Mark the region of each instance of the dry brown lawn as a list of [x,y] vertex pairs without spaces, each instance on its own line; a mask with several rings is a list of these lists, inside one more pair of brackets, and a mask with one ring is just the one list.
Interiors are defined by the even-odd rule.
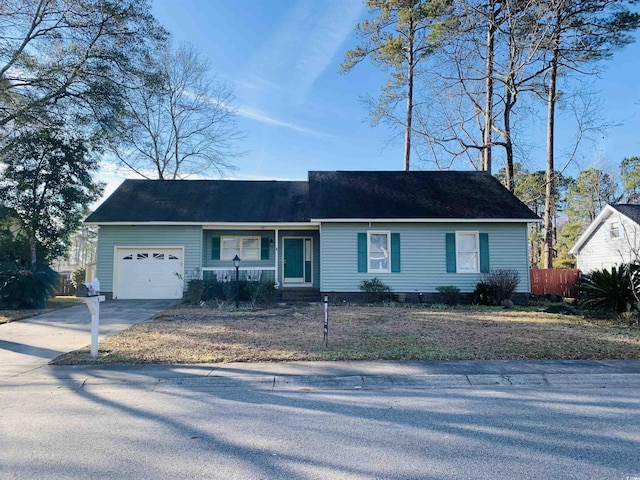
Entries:
[[[323,339],[323,307],[319,305],[274,308],[256,311],[233,311],[203,307],[178,306],[154,317],[151,321],[134,326],[100,343],[99,363],[194,363],[323,360],[446,360],[481,359],[597,359],[640,358],[640,329],[602,320],[589,320],[578,316],[553,314],[534,311],[491,309],[438,309],[395,307],[342,306],[329,308],[329,345],[325,347]],[[92,363],[87,348],[56,359],[59,364]]]

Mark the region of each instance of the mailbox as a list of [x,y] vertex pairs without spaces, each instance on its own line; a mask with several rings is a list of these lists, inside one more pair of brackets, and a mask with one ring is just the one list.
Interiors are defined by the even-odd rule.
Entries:
[[76,297],[89,297],[98,296],[100,292],[99,291],[99,284],[97,278],[93,282],[89,283],[83,283],[77,286],[75,293]]

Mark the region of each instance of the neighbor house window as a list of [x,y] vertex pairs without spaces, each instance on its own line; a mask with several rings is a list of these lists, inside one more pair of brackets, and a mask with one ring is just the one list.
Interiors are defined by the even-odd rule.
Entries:
[[616,221],[610,223],[609,231],[610,233],[610,238],[619,238],[620,236],[620,223]]
[[236,255],[244,261],[247,260],[260,260],[260,237],[246,237],[235,236],[231,237],[221,237],[221,241],[220,260],[232,260]]
[[389,238],[389,232],[369,232],[368,239],[368,272],[389,272],[390,267],[389,248],[390,241]]
[[456,232],[456,256],[457,272],[462,273],[475,273],[479,272],[479,249],[478,232]]

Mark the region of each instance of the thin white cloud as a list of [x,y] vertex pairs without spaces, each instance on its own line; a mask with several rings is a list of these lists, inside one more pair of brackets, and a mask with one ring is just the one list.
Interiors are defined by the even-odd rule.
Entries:
[[273,82],[270,82],[262,78],[255,76],[246,79],[240,80],[235,81],[236,85],[242,88],[249,90],[260,90],[275,89],[279,89],[279,85]]
[[297,125],[293,123],[287,122],[254,110],[242,107],[235,112],[240,116],[263,123],[288,129],[307,134],[315,136],[321,136],[326,137],[331,135]]
[[247,65],[248,79],[253,77],[263,79],[266,85],[277,85],[289,95],[303,102],[309,90],[317,79],[321,76],[336,55],[342,52],[342,47],[345,41],[352,32],[365,7],[360,0],[304,0],[297,3],[285,17],[277,29]]

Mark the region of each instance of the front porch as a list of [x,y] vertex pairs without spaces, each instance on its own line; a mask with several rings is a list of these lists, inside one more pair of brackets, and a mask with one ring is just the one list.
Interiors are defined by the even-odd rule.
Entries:
[[305,225],[305,228],[269,228],[265,227],[203,228],[203,252],[201,272],[203,280],[223,282],[235,281],[236,271],[232,261],[236,254],[241,260],[239,271],[239,281],[264,281],[273,282],[277,289],[320,289],[320,240],[318,227]]

